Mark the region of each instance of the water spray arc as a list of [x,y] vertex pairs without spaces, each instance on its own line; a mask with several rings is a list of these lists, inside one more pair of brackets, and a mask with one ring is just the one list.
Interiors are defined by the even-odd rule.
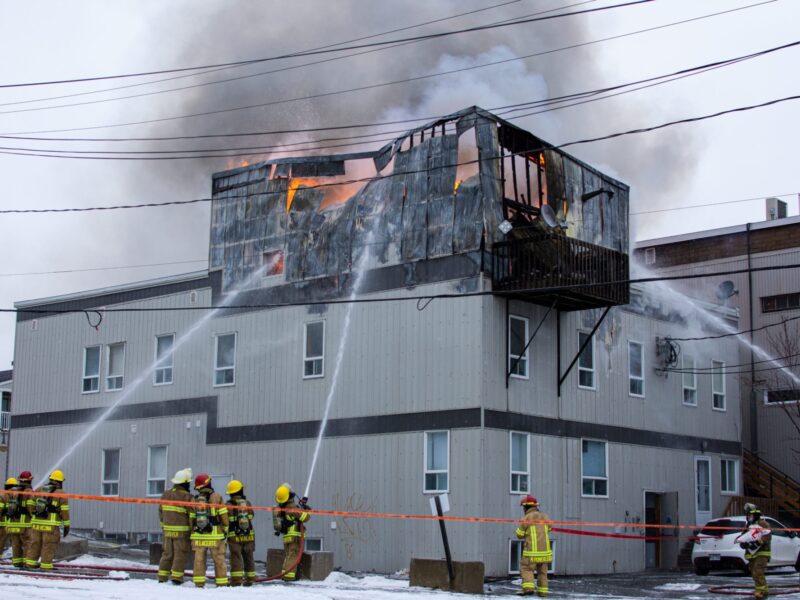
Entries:
[[[347,343],[353,310],[357,303],[347,303],[345,315],[330,388],[327,395],[324,412],[316,442],[308,477],[303,496],[308,497],[316,466],[320,449],[327,425],[331,406],[335,395],[344,354]],[[354,269],[356,274],[351,293],[349,297],[353,301],[359,294],[367,267],[371,248],[374,241],[374,236],[371,230],[367,236],[363,253]]]
[[37,487],[46,481],[47,475],[62,465],[91,435],[94,431],[112,415],[114,411],[128,399],[146,381],[152,377],[153,372],[167,360],[173,356],[175,352],[198,332],[213,318],[238,298],[239,294],[260,278],[264,272],[272,267],[271,263],[266,263],[240,284],[231,289],[227,295],[217,307],[209,311],[194,323],[184,334],[177,338],[171,349],[163,356],[158,358],[138,375],[124,390],[114,402],[105,409],[95,421],[91,423],[76,441],[69,448],[45,473],[44,479],[37,483]]

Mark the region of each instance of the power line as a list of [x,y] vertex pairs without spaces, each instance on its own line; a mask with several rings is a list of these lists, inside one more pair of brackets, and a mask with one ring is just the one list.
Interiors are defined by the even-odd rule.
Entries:
[[[788,265],[774,265],[762,267],[755,267],[704,274],[686,274],[625,279],[621,280],[566,285],[505,291],[501,290],[486,290],[471,292],[433,294],[371,298],[343,298],[312,301],[252,304],[235,304],[220,306],[150,307],[104,308],[103,313],[133,313],[189,311],[222,309],[227,310],[247,310],[339,304],[368,304],[389,302],[468,298],[494,295],[499,296],[511,296],[522,294],[537,296],[549,296],[563,292],[589,289],[603,286],[641,284],[663,281],[685,280],[755,272],[776,271],[800,268],[800,262]],[[5,308],[1,308],[0,313],[53,314],[66,314],[92,312],[92,309]]]
[[679,210],[683,210],[706,207],[754,201],[762,201],[767,197],[775,197],[779,198],[800,195],[800,192],[790,192],[792,193],[778,194],[770,194],[756,197],[715,202],[711,203],[699,204],[675,207],[642,211],[630,212],[629,215],[638,215],[656,213]]
[[89,268],[69,269],[47,271],[27,272],[5,273],[0,273],[0,277],[34,276],[39,275],[65,274],[70,273],[88,272],[114,270],[123,270],[154,267],[179,265],[186,264],[207,263],[207,259],[203,259],[165,262],[144,264],[120,266],[98,267]]
[[[481,25],[455,30],[363,44],[311,50],[246,60],[168,69],[155,70],[132,73],[32,82],[0,84],[0,89],[27,87],[117,79],[164,74],[253,64],[304,56],[308,56],[396,44],[402,42],[418,41],[442,38],[465,33],[470,33],[500,28],[598,12],[653,2],[655,0],[633,0],[623,3],[545,16],[541,16],[515,20],[511,22]],[[778,0],[768,0],[773,2]]]
[[753,333],[773,327],[780,326],[796,320],[800,320],[800,316],[785,318],[776,323],[767,324],[762,326],[745,330],[723,334],[697,337],[677,338],[670,337],[670,341],[700,341],[714,339],[718,339],[727,337],[738,336],[749,333]]
[[[514,108],[498,113],[504,115],[522,110],[526,107],[541,106],[552,106],[532,114],[539,114],[562,108],[593,102],[677,80],[764,56],[800,45],[800,41],[796,41],[744,55],[713,62],[631,82],[513,105]],[[131,150],[110,151],[104,150],[70,150],[17,147],[4,147],[0,146],[0,150],[8,150],[24,152],[44,152],[61,154],[124,155],[149,155],[247,151],[256,153],[267,151],[277,152],[284,148],[330,141],[352,140],[391,134],[404,133],[403,129],[350,136],[325,138],[284,144],[226,148],[145,150],[141,151]],[[456,70],[421,76],[428,77],[475,69],[527,58],[527,56],[491,62]],[[362,140],[360,144],[392,141],[390,139]],[[552,105],[575,99],[583,100],[553,108]],[[307,151],[331,148],[330,146],[312,148],[301,148],[297,151]],[[417,78],[413,78],[390,83],[392,84],[411,81]],[[618,91],[614,94],[608,93]]]
[[[77,140],[82,138],[35,138],[29,136],[46,133],[60,133],[114,128],[167,122],[177,120],[222,114],[289,103],[297,101],[314,99],[394,85],[486,67],[521,60],[537,57],[648,32],[714,17],[767,4],[777,0],[766,1],[708,14],[608,37],[537,52],[522,56],[469,67],[387,82],[292,98],[286,98],[269,102],[159,118],[122,123],[63,129],[10,132],[0,135],[9,139],[47,139],[63,141]],[[201,137],[229,137],[245,135],[259,135],[297,133],[303,133],[314,131],[360,127],[368,127],[407,122],[419,122],[435,118],[436,117],[330,128],[311,128],[299,130],[237,134],[221,134],[202,136],[184,136],[137,138],[85,138],[80,141],[161,141],[167,139],[195,139]]]

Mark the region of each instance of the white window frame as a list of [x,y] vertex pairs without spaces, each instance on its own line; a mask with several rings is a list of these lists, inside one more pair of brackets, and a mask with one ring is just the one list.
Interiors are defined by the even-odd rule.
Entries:
[[[524,495],[530,493],[531,486],[530,465],[530,434],[526,432],[514,431],[509,431],[509,465],[510,473],[509,486],[510,494]],[[513,471],[513,440],[515,435],[525,436],[525,457],[526,471]],[[514,475],[525,476],[527,485],[527,490],[514,489]]]
[[[102,371],[102,345],[93,345],[91,346],[87,346],[83,348],[82,372],[81,383],[81,394],[92,394],[100,392],[101,384],[100,379]],[[87,358],[87,351],[94,348],[98,348],[98,363],[97,374],[94,376],[86,376]],[[84,382],[88,379],[97,379],[97,384],[96,389],[85,391],[84,388]]]
[[[174,364],[175,348],[176,332],[171,333],[157,334],[154,339],[154,360],[156,364],[153,374],[153,386],[159,386],[172,385],[174,382]],[[172,337],[172,343],[171,350],[168,355],[169,364],[158,362],[158,339],[166,337]],[[163,371],[166,369],[171,369],[171,376],[169,381],[157,382],[157,375],[159,371]]]
[[527,344],[529,333],[529,318],[517,315],[509,315],[507,325],[509,334],[508,337],[508,343],[507,354],[508,358],[507,365],[507,370],[511,378],[526,380],[530,379],[530,366],[529,353],[530,347],[525,347],[525,351],[516,367],[519,368],[520,364],[524,364],[524,373],[511,373],[511,369],[518,357],[520,356],[512,354],[511,349],[512,338],[511,333],[511,324],[512,320],[516,320],[523,321],[524,325],[524,343]]
[[[738,495],[739,491],[739,482],[740,478],[739,471],[739,460],[736,458],[732,458],[722,457],[720,461],[720,491],[721,495],[734,496]],[[734,485],[733,489],[723,487],[722,482],[723,474],[726,474],[726,463],[733,463],[733,467]],[[726,483],[730,484],[730,480]]]
[[324,539],[321,537],[305,537],[304,540],[305,544],[308,544],[309,541],[319,541],[319,550],[312,550],[304,546],[304,552],[320,552],[324,551]]
[[[511,570],[511,554],[512,548],[516,546],[518,548],[517,552],[518,556],[518,565],[521,565],[522,551],[524,544],[524,540],[513,538],[509,538],[508,553],[508,575],[520,575],[520,570]],[[548,574],[552,574],[555,572],[556,554],[556,544],[557,540],[551,539],[550,541],[550,545],[553,556],[552,560],[548,565]]]
[[[317,320],[305,322],[303,328],[303,346],[302,379],[313,379],[324,378],[325,370],[325,353],[326,331],[326,321],[323,319],[317,319]],[[308,336],[308,326],[319,323],[322,323],[322,354],[318,356],[308,356],[308,350],[307,346]],[[321,360],[321,369],[319,374],[315,373],[310,375],[306,375],[306,364],[310,361],[316,361]]]
[[[723,412],[727,411],[726,399],[725,362],[711,359],[711,402],[712,410]],[[714,386],[715,374],[716,374],[715,369],[718,368],[721,372],[722,390],[716,390]],[[721,395],[721,406],[717,406],[716,397]]]
[[[237,332],[225,332],[225,333],[214,334],[214,351],[213,374],[212,387],[230,387],[235,385],[236,381],[236,359],[238,339]],[[230,336],[231,334],[234,338],[233,365],[229,367],[218,367],[219,338]],[[217,383],[217,373],[221,371],[226,371],[229,369],[233,371],[233,380],[228,383]]]
[[[690,355],[681,355],[681,391],[682,403],[684,406],[697,407],[698,403],[697,384],[696,361],[694,357]],[[686,401],[686,391],[694,391],[694,402],[692,403]],[[685,381],[686,375],[691,375],[692,379],[692,386],[687,386]],[[691,359],[691,367],[687,367],[686,362]],[[690,369],[691,373],[685,373],[685,371]]]
[[[423,438],[423,494],[440,494],[449,493],[450,485],[450,430],[425,430]],[[443,470],[428,470],[427,466],[428,446],[428,436],[437,433],[446,433],[447,437],[447,467]],[[440,474],[444,472],[447,476],[447,484],[446,489],[429,490],[426,486],[427,474]]]
[[[147,471],[146,474],[146,497],[161,497],[162,492],[151,494],[150,491],[150,481],[164,481],[164,489],[166,490],[169,454],[169,446],[165,444],[148,445]],[[153,448],[165,448],[164,477],[151,478],[150,476],[151,458]]]
[[[597,385],[596,359],[595,344],[595,336],[591,335],[587,348],[591,350],[592,365],[591,369],[581,366],[581,359],[579,354],[577,365],[578,369],[578,388],[588,390],[597,391]],[[580,376],[582,372],[587,372],[591,373],[592,379],[592,385],[590,386],[581,385],[581,380]],[[581,335],[590,335],[588,331],[578,330],[578,349],[580,350],[582,344]]]
[[[106,497],[119,497],[120,493],[119,490],[120,484],[121,462],[121,448],[117,447],[117,448],[102,448],[101,473],[101,486],[100,495]],[[108,451],[116,451],[118,454],[118,467],[117,478],[116,480],[110,479],[109,480],[105,479],[106,455]],[[105,492],[105,485],[116,484],[117,488],[117,492],[113,494]]]
[[[610,479],[609,474],[609,446],[608,441],[599,439],[585,438],[581,438],[581,448],[580,446],[581,454],[581,481],[580,483],[581,497],[585,498],[608,499],[609,497],[610,487],[609,483]],[[605,452],[605,477],[589,476],[584,476],[583,453],[582,449],[584,442],[592,442],[604,444]],[[606,482],[606,495],[594,494],[586,494],[583,489],[583,485],[584,479],[598,480]]]
[[[645,363],[644,344],[634,340],[628,340],[628,375],[629,383],[628,388],[629,396],[639,398],[645,398],[646,394],[645,375]],[[631,371],[631,346],[638,346],[639,350],[641,369],[641,376],[634,376]],[[634,381],[640,381],[642,390],[641,394],[633,393],[631,390],[631,383]]]
[[[122,390],[124,386],[124,379],[127,348],[127,343],[123,341],[121,342],[116,342],[106,345],[106,365],[105,390],[109,392],[113,392]],[[111,347],[122,346],[122,366],[121,373],[112,375],[110,372],[111,364]],[[111,387],[108,380],[112,379],[121,378],[121,384],[117,387]]]

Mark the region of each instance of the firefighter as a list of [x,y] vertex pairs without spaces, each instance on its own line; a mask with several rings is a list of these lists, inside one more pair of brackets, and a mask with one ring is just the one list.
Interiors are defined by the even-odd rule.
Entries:
[[[768,598],[768,587],[765,572],[771,556],[771,533],[767,533],[755,541],[739,544],[745,551],[745,555],[755,587],[755,599]],[[761,511],[757,506],[751,503],[746,503],[744,507],[748,527],[757,526],[763,529],[769,530],[769,524],[762,518]]]
[[296,580],[296,572],[300,557],[301,546],[304,536],[305,529],[304,525],[310,517],[305,510],[309,509],[307,502],[307,498],[303,497],[296,504],[295,500],[296,496],[287,482],[277,488],[275,495],[278,510],[273,513],[273,524],[275,531],[275,535],[283,535],[284,551],[284,559],[282,567],[283,580],[288,582]]
[[226,492],[229,496],[228,505],[232,506],[229,510],[230,527],[228,534],[228,546],[230,552],[231,586],[240,586],[244,582],[244,586],[252,586],[256,577],[254,556],[255,546],[255,534],[252,523],[254,516],[250,501],[244,496],[244,488],[242,482],[233,480],[228,483]]
[[[65,537],[69,534],[70,528],[69,507],[67,499],[48,495],[30,497],[27,501],[27,508],[31,518],[31,525],[26,553],[25,563],[27,568],[32,569],[52,570],[54,557],[61,537],[61,526]],[[62,488],[65,477],[61,470],[55,470],[50,474],[49,482],[36,491],[48,494],[58,493]]]
[[[192,507],[181,505],[159,504],[159,518],[163,534],[163,550],[158,569],[158,582],[163,583],[169,580],[176,585],[182,584],[187,557],[190,551],[190,515]],[[193,498],[189,489],[193,475],[191,468],[186,468],[176,472],[172,479],[173,487],[162,494],[161,499],[167,501],[192,502]]]
[[211,488],[211,477],[207,474],[200,474],[195,477],[196,504],[190,513],[192,528],[190,538],[194,552],[193,581],[196,587],[204,587],[206,578],[206,552],[209,551],[215,567],[215,582],[218,587],[228,586],[229,582],[225,558],[226,550],[226,540],[229,524],[227,508],[212,505],[224,505],[224,499]]
[[26,496],[15,493],[25,489],[16,478],[8,478],[5,486],[9,493],[5,494],[5,532],[12,549],[12,565],[17,568],[24,568],[25,561],[24,545],[30,524],[30,520],[26,507]]
[[[5,542],[7,535],[6,525],[7,521],[6,507],[7,505],[8,495],[0,492],[0,556],[3,552],[5,547]],[[7,491],[12,489],[18,483],[16,479],[10,477],[5,483],[4,490]]]
[[539,510],[539,503],[535,497],[528,495],[521,500],[520,504],[523,508],[524,516],[515,532],[517,537],[524,540],[520,569],[522,580],[522,586],[521,595],[530,595],[537,594],[541,597],[545,597],[549,591],[547,573],[549,565],[552,561],[552,551],[549,536],[550,526],[547,524],[550,520],[549,516]]

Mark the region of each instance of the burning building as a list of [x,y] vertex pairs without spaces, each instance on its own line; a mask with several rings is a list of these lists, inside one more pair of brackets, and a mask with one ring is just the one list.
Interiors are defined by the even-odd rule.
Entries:
[[[401,514],[427,514],[429,496],[448,492],[453,515],[517,518],[521,494],[535,493],[551,516],[560,521],[614,522],[616,538],[558,534],[554,569],[560,573],[593,573],[675,566],[684,538],[642,539],[646,524],[694,524],[721,513],[734,483],[711,476],[715,472],[738,473],[741,450],[735,378],[726,378],[725,411],[711,405],[711,384],[701,379],[689,404],[680,377],[668,374],[658,340],[683,333],[683,325],[644,306],[640,290],[628,286],[628,186],[490,113],[473,107],[409,131],[378,151],[268,160],[213,175],[209,270],[116,288],[18,303],[12,468],[44,471],[92,426],[94,431],[61,461],[71,491],[126,496],[159,495],[172,471],[188,466],[212,473],[219,489],[227,478],[242,479],[254,504],[269,504],[276,485],[286,480],[301,489],[306,483],[328,397],[333,400],[310,496],[314,508]],[[339,568],[390,572],[407,567],[411,557],[442,554],[437,526],[417,521],[319,515],[309,525],[310,546],[333,551]],[[448,525],[456,559],[484,560],[489,575],[503,575],[519,569],[519,546],[509,525],[465,523]],[[157,517],[126,505],[75,503],[72,527],[125,538],[158,537]],[[735,362],[736,350],[726,339],[711,342],[709,360]],[[258,517],[259,554],[273,539],[268,518]],[[87,327],[84,312],[106,308],[99,328]],[[156,309],[151,312],[111,312],[112,308]]]

